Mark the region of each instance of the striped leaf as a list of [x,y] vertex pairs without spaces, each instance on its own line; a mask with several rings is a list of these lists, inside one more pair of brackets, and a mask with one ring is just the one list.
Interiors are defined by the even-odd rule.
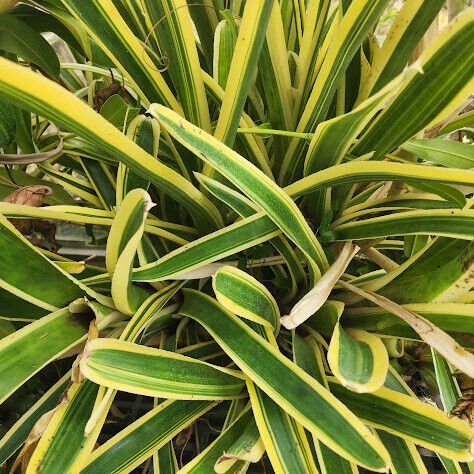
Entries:
[[[357,137],[370,121],[385,104],[396,92],[402,83],[404,75],[394,80],[382,90],[365,101],[352,111],[321,123],[317,126],[316,130],[312,137],[305,160],[304,167],[304,175],[308,175],[340,163]],[[406,76],[410,77],[415,71],[407,71]]]
[[160,2],[145,0],[142,5],[152,24],[153,32],[159,39],[160,54],[165,55],[169,73],[184,111],[184,115],[188,120],[206,130],[210,132],[210,123],[209,112],[203,82],[201,77],[199,60],[193,32],[190,14],[185,0],[164,0]]
[[375,391],[384,384],[388,368],[389,360],[386,348],[383,343],[378,337],[363,330],[351,329],[343,329],[340,324],[337,324],[331,339],[327,359],[332,372],[341,383],[347,388],[358,393],[371,392]]
[[[258,212],[258,207],[251,201],[236,191],[228,187],[216,180],[214,180],[201,174],[196,174],[197,179],[203,187],[218,199],[226,204],[230,207],[242,217],[248,217]],[[285,237],[281,235],[270,241],[270,242],[285,260],[288,267],[288,271],[292,281],[292,285],[288,295],[288,299],[294,298],[299,287],[305,284],[306,276],[300,260]]]
[[[408,310],[421,315],[439,328],[453,334],[458,331],[467,334],[473,334],[473,314],[474,306],[470,304],[444,303],[413,303],[402,306]],[[359,307],[357,308],[351,308],[346,310],[343,321],[350,327],[355,327],[380,334],[400,337],[412,339],[418,339],[419,337],[413,329],[407,324],[392,314],[387,312],[381,308],[373,307]]]
[[97,195],[92,184],[77,177],[75,177],[68,173],[59,171],[48,164],[39,164],[40,169],[54,181],[68,191],[79,196],[84,200],[93,205],[99,207],[101,206],[101,201]]
[[314,74],[317,60],[324,56],[325,50],[321,45],[324,35],[323,33],[325,24],[332,23],[327,17],[330,5],[330,0],[312,0],[308,5],[304,31],[300,47],[299,57],[297,62],[296,83],[298,91],[296,99],[295,108],[299,110],[301,102],[306,103],[309,94],[313,83],[312,79]]
[[189,11],[194,24],[197,30],[200,44],[200,50],[206,59],[209,72],[212,68],[213,48],[213,38],[218,22],[218,11],[216,10],[217,2],[215,6],[213,0],[203,0],[203,2],[197,5],[192,2],[188,2]]
[[[356,138],[374,116],[397,90],[402,82],[402,75],[379,92],[365,101],[352,111],[319,124],[311,140],[304,162],[304,175],[307,176],[320,170],[334,166],[340,163],[349,150]],[[330,193],[320,192],[307,198],[310,203],[310,212],[321,219],[324,214],[330,207]]]
[[230,69],[233,55],[238,34],[238,29],[234,19],[231,15],[224,11],[223,14],[227,17],[217,25],[214,36],[213,61],[213,76],[215,80],[222,89],[225,90]]
[[[144,190],[137,188],[126,195],[124,200],[121,204],[115,217],[109,233],[107,245],[106,258],[106,266],[110,275],[113,275],[115,268],[120,257],[127,245],[140,228],[143,233],[144,220],[148,211],[153,205],[150,197]],[[141,238],[141,232],[139,238]]]
[[474,83],[472,65],[474,61],[474,53],[470,45],[474,22],[474,13],[470,8],[456,17],[428,47],[421,56],[420,63],[424,73],[415,76],[404,85],[391,103],[377,118],[361,138],[352,151],[357,157],[369,152],[374,152],[373,158],[378,158],[400,145],[420,131],[443,118],[460,106],[472,91]]
[[[86,441],[84,434],[84,428],[92,410],[99,386],[88,381],[81,384],[74,383],[68,390],[64,401],[55,411],[34,452],[28,464],[27,473],[47,472],[52,474],[78,471],[83,464],[84,458],[80,456],[81,448]],[[57,455],[58,451],[61,455]]]
[[400,73],[418,44],[443,6],[443,0],[435,0],[427,3],[422,0],[415,0],[405,4],[396,16],[381,48],[374,48],[369,71],[367,78],[361,84],[361,89],[359,93],[359,99],[369,97],[378,91],[394,77]]
[[[58,267],[44,256],[13,227],[4,217],[0,215],[0,239],[2,251],[0,259],[1,263],[0,272],[0,287],[17,297],[27,302],[51,312],[63,307],[73,300],[87,293],[91,296],[97,295]],[[29,270],[27,274],[19,262],[26,262]],[[105,297],[103,301],[109,301]]]
[[[293,108],[293,96],[291,88],[291,81],[286,48],[283,24],[277,1],[275,2],[269,20],[268,27],[259,62],[259,73],[263,86],[263,90],[268,107],[268,114],[272,128],[287,130],[293,130],[295,126],[295,116]],[[275,136],[273,145],[277,151],[276,155],[276,160],[281,160],[288,145],[288,140]]]
[[[260,388],[251,381],[247,380],[247,387],[250,398],[253,413],[264,445],[274,469],[278,472],[317,472],[303,427],[291,417]],[[250,327],[259,335],[277,349],[277,343],[271,331],[278,328],[279,316],[279,309],[266,288],[244,272],[228,267],[222,267],[213,278],[213,286],[219,301],[226,309],[235,313],[242,317],[250,316]],[[240,288],[242,298],[237,298],[238,294],[233,290],[232,281],[236,282],[234,287]],[[240,306],[245,299],[244,307]]]
[[169,194],[189,210],[200,226],[218,227],[222,221],[216,208],[196,189],[187,180],[171,169],[160,163],[125,136],[104,118],[97,114],[79,99],[58,85],[25,68],[4,59],[0,58],[1,71],[0,78],[0,91],[28,109],[32,109],[70,130],[89,140],[95,145],[129,167],[133,171],[151,182]]
[[[259,387],[247,379],[247,387],[250,398],[253,413],[264,445],[274,469],[278,472],[317,472],[307,440],[302,426],[292,418]],[[222,267],[213,278],[213,286],[218,299],[226,309],[252,321],[249,326],[265,340],[277,348],[277,344],[271,331],[278,329],[279,311],[275,301],[266,288],[247,274],[231,267]],[[234,288],[239,289],[242,297],[238,298],[239,294]]]
[[[159,312],[180,287],[181,284],[172,283],[147,298],[129,321],[126,326],[121,332],[119,340],[136,342],[149,326],[154,323],[154,327],[159,330],[167,326],[171,314],[165,314]],[[116,390],[109,388],[101,387],[98,393],[94,407],[85,426],[84,430],[87,437],[87,443],[76,448],[77,452],[73,455],[82,459],[88,456],[92,450],[101,430],[116,394]]]
[[[39,208],[25,205],[0,202],[0,213],[8,218],[25,218],[52,219],[62,221],[67,221],[72,223],[87,224],[110,227],[113,224],[114,212],[86,207],[66,206],[47,206]],[[155,235],[182,245],[188,241],[196,237],[196,230],[190,227],[159,220],[150,216],[146,221],[145,226],[145,231],[151,235]]]
[[138,246],[143,234],[146,215],[153,204],[147,192],[142,189],[138,188],[128,193],[120,205],[108,236],[106,254],[106,266],[112,281],[111,291],[115,307],[125,314],[133,314],[140,306],[147,297],[147,293],[140,288],[133,285],[131,281],[132,269]]
[[[262,141],[258,136],[247,134],[238,134],[236,138],[235,148],[250,161],[263,171],[270,177],[273,177],[268,155],[267,151]],[[207,92],[212,98],[217,105],[221,105],[224,98],[225,92],[213,78],[204,72],[202,72]],[[254,127],[255,124],[249,115],[243,113],[239,123],[239,127],[247,128],[248,127]]]
[[[469,274],[472,265],[470,261],[474,251],[468,240],[460,240],[444,238],[438,238],[430,241],[401,266],[383,277],[365,285],[365,289],[376,291],[388,298],[393,298],[397,293],[397,301],[402,304],[408,303],[429,302],[435,301],[442,302],[454,302],[469,290]],[[429,275],[429,285],[416,283],[418,279],[424,279]]]
[[204,265],[226,257],[240,251],[266,241],[280,234],[280,232],[274,223],[262,213],[258,213],[250,218],[240,221],[192,242],[171,252],[154,262],[134,270],[132,277],[134,281],[158,281],[173,278],[188,278],[188,273]]
[[[344,405],[337,403],[327,390],[282,355],[269,343],[249,328],[236,317],[222,308],[218,303],[201,293],[185,289],[185,300],[179,312],[196,320],[205,327],[246,375],[279,405],[310,431],[314,433],[329,446],[343,456],[369,468],[380,470],[385,468],[387,456],[383,447]],[[288,382],[284,385],[278,383],[282,378]],[[261,361],[263,366],[256,365],[256,361]],[[341,433],[334,439],[334,433]]]
[[338,240],[356,240],[376,238],[391,235],[435,235],[461,239],[472,240],[474,237],[474,211],[470,210],[466,210],[451,209],[449,210],[431,210],[411,211],[400,213],[396,213],[384,216],[347,223],[335,227],[334,231]]
[[413,443],[396,436],[386,431],[378,430],[377,433],[384,445],[390,453],[391,461],[391,471],[395,474],[400,474],[404,473],[411,474],[429,474],[416,447]]
[[84,464],[81,473],[95,473],[105,471],[109,473],[128,473],[138,466],[155,451],[164,445],[183,429],[204,413],[212,408],[217,404],[207,401],[193,401],[167,400],[153,409],[130,425],[93,452]]
[[290,416],[262,390],[251,381],[247,381],[247,387],[250,398],[253,413],[268,456],[275,472],[316,473],[317,469],[311,455],[311,451],[303,427]]
[[79,22],[110,59],[120,70],[140,96],[146,104],[156,101],[166,104],[178,111],[181,109],[161,74],[157,70],[143,46],[130,29],[111,0],[94,0],[86,4],[77,0],[61,0],[64,5]]
[[423,341],[441,353],[444,358],[464,373],[470,377],[474,376],[474,355],[460,346],[452,337],[442,330],[420,315],[412,312],[385,297],[372,292],[368,292],[340,280],[339,285],[343,287],[394,314],[402,319],[411,326]]
[[121,340],[136,342],[147,327],[161,318],[159,312],[169,301],[181,287],[183,283],[181,282],[173,282],[148,297],[136,311],[131,319],[129,320],[120,337]]
[[[461,395],[456,379],[452,376],[452,369],[448,363],[434,350],[432,349],[433,364],[435,369],[436,379],[442,404],[445,411],[449,413],[453,408],[459,399]],[[461,474],[462,470],[460,466],[457,462],[443,456],[439,456],[440,459],[444,467],[449,474]],[[473,461],[469,462],[472,466]]]
[[[148,153],[156,158],[158,153],[158,147],[160,135],[160,128],[158,122],[143,115],[139,115],[132,120],[129,125],[127,131],[127,135]],[[148,190],[149,182],[132,172],[121,162],[117,172],[117,187],[116,192],[117,196],[116,201],[119,204],[130,190],[137,188]]]
[[[304,339],[297,335],[293,330],[292,337],[293,359],[297,365],[314,378],[325,387],[328,388],[327,378],[324,370],[321,350],[316,341],[311,337]],[[313,442],[321,472],[327,474],[334,472],[338,472],[350,474],[356,474],[358,470],[356,465],[340,456],[318,440],[317,436],[313,436]]]
[[201,130],[186,122],[173,112],[165,107],[153,105],[150,110],[170,133],[175,138],[185,146],[220,172],[257,204],[283,231],[290,238],[306,253],[311,261],[315,262],[312,266],[314,272],[318,274],[320,270],[327,268],[327,261],[323,251],[300,211],[286,193],[260,171],[231,149]]
[[450,418],[439,409],[409,396],[387,388],[381,388],[371,393],[358,394],[347,389],[337,383],[334,379],[329,379],[330,390],[360,418],[371,425],[412,441],[421,446],[431,449],[452,459],[466,461],[472,459],[469,449],[472,436],[472,432],[467,423],[455,418]]
[[[48,0],[38,7],[15,6],[7,15],[27,25],[61,59],[57,82],[45,78],[51,71],[35,63],[35,43],[27,44],[28,54],[0,57],[0,101],[13,104],[14,115],[7,111],[2,153],[9,162],[0,172],[0,350],[0,400],[10,412],[0,445],[1,467],[33,473],[159,472],[244,473],[260,461],[276,473],[356,474],[360,471],[427,474],[421,455],[433,450],[448,474],[460,474],[465,461],[472,471],[472,430],[464,420],[459,390],[473,374],[474,234],[471,110],[473,9],[460,9],[461,1],[415,0],[395,5],[387,0],[202,0],[90,0]],[[416,365],[432,397],[440,396],[444,412],[416,395],[403,380],[413,373],[412,347],[423,356]],[[149,411],[111,425],[123,400],[136,408],[143,398]],[[51,388],[50,370],[67,371],[72,362],[72,381],[64,396],[68,373]],[[221,432],[208,440],[202,421]],[[40,155],[50,160],[25,166]],[[30,190],[47,186],[48,196]],[[72,56],[61,45],[65,39]]]
[[184,466],[179,472],[183,474],[211,472],[215,472],[215,466],[221,456],[237,442],[242,434],[249,424],[254,424],[251,411],[247,409],[242,411],[242,413],[204,450],[190,462]]
[[85,354],[81,361],[81,371],[85,377],[103,386],[132,393],[164,398],[188,400],[220,400],[238,397],[244,386],[244,382],[237,372],[222,368],[175,353],[159,349],[149,348],[128,342],[109,339],[98,339],[86,345]]
[[305,195],[314,191],[343,184],[376,181],[401,181],[409,184],[413,182],[432,183],[441,182],[447,184],[453,184],[469,186],[474,185],[474,172],[449,168],[431,167],[419,165],[406,164],[376,161],[372,162],[352,161],[317,172],[291,184],[283,189],[293,198]]
[[474,148],[468,144],[440,139],[433,139],[429,140],[425,139],[411,139],[399,147],[411,153],[418,158],[436,163],[448,167],[464,169],[470,169],[474,167]]
[[254,419],[252,418],[238,438],[228,449],[226,449],[223,455],[219,457],[214,466],[214,471],[219,474],[227,472],[232,468],[239,466],[243,463],[248,466],[249,463],[256,463],[260,461],[265,450]]
[[55,408],[60,400],[60,398],[67,386],[70,379],[70,372],[69,372],[57,382],[38,399],[15,423],[3,436],[0,441],[0,464],[2,464],[12,456],[22,445],[27,439],[36,422],[46,413]]
[[265,38],[265,34],[272,8],[273,0],[263,0],[259,2],[246,2],[244,11],[235,48],[236,54],[233,55],[225,88],[225,92],[216,128],[214,134],[216,139],[230,146],[234,143],[238,125],[257,65],[258,58]]
[[[373,26],[388,2],[383,0],[353,0],[349,8],[339,24],[318,73],[311,93],[305,105],[296,128],[296,132],[314,132],[317,125],[325,119],[337,88],[342,77],[352,58],[360,46],[369,29]],[[302,176],[303,162],[306,150],[305,143],[300,140],[293,140],[288,150],[280,172],[279,181],[285,185]]]
[[234,267],[226,266],[218,270],[213,278],[213,288],[217,299],[226,309],[239,316],[259,324],[265,325],[276,331],[279,323],[279,309],[275,300],[268,290],[264,285],[248,274]]

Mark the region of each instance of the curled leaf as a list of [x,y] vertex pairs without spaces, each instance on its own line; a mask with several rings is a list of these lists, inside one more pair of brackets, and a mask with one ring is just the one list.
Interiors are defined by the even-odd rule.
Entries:
[[9,195],[5,197],[3,201],[8,203],[25,205],[35,207],[40,207],[43,203],[45,197],[51,195],[53,192],[51,188],[47,186],[41,185],[33,185],[31,186],[27,186],[17,189]]
[[363,290],[355,286],[339,280],[338,285],[359,295],[381,307],[402,319],[414,329],[422,340],[439,352],[445,359],[461,371],[473,378],[474,378],[474,355],[469,352],[462,347],[448,334],[417,313],[411,311],[386,298],[375,293]]
[[387,351],[382,341],[375,335],[359,329],[345,329],[338,323],[335,328],[329,347],[327,358],[331,370],[338,380],[347,388],[352,391],[360,393],[372,392],[379,389],[384,384],[386,377],[389,363],[389,359]]
[[307,293],[292,309],[289,315],[283,316],[280,321],[283,326],[288,329],[294,329],[305,321],[319,309],[327,300],[334,286],[347,267],[352,259],[358,251],[359,247],[351,242],[346,242],[338,257],[328,270],[317,283],[312,290]]

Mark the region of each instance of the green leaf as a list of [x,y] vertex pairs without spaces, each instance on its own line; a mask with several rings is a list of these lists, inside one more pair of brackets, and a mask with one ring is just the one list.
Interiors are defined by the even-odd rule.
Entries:
[[86,3],[79,0],[60,0],[84,28],[109,58],[120,70],[146,104],[157,101],[167,104],[177,111],[180,107],[160,72],[154,67],[153,62],[139,40],[130,29],[111,0],[93,0]]
[[412,442],[403,439],[383,430],[378,430],[377,433],[386,448],[389,450],[391,458],[391,471],[395,474],[429,474],[416,447]]
[[40,33],[52,32],[64,40],[70,47],[84,56],[87,56],[81,44],[71,29],[70,31],[67,26],[68,22],[63,23],[53,15],[45,13],[38,9],[26,4],[21,4],[16,6],[10,13],[22,21],[31,28]]
[[115,181],[107,165],[95,160],[83,159],[79,159],[86,175],[90,183],[93,187],[104,209],[112,209],[116,204]]
[[216,139],[229,146],[233,146],[239,122],[250,88],[264,40],[267,27],[274,0],[263,0],[259,2],[246,2],[237,40],[235,47],[235,54],[233,54],[224,96],[218,120],[214,134]]
[[[99,299],[106,303],[110,301],[108,297],[102,297],[72,277],[46,258],[13,227],[4,217],[0,215],[0,241],[3,251],[0,256],[0,287],[20,298],[41,308],[53,311],[66,305],[75,299],[86,294]],[[23,261],[28,267],[28,273],[24,272],[24,267],[18,264]]]
[[162,106],[153,104],[150,110],[170,133],[175,138],[186,147],[221,173],[258,205],[281,228],[285,234],[299,246],[308,257],[310,266],[316,275],[322,270],[327,269],[327,259],[319,243],[298,208],[285,192],[272,181],[262,172],[224,144],[181,118],[176,114]]
[[118,209],[107,240],[106,255],[106,266],[112,281],[111,291],[115,306],[123,313],[131,315],[135,313],[148,296],[146,291],[132,284],[131,279],[134,262],[138,246],[143,235],[146,216],[153,204],[148,193],[140,188],[128,192]]
[[36,66],[51,78],[57,81],[59,80],[59,60],[54,50],[51,46],[40,34],[23,22],[10,14],[4,14],[0,16],[0,49],[17,55],[26,61],[30,62]]
[[[474,323],[473,316],[474,305],[470,304],[452,303],[413,303],[403,305],[407,310],[415,312],[421,315],[441,329],[455,335],[456,332],[463,333],[467,335],[474,333],[473,324]],[[380,334],[401,337],[411,339],[418,339],[419,337],[414,330],[396,316],[376,307],[364,307],[360,307],[347,309],[343,319],[344,324],[350,327],[355,327]],[[380,293],[384,293],[381,289]]]
[[247,409],[242,412],[230,426],[226,429],[204,450],[190,462],[181,469],[182,474],[195,474],[209,472],[214,472],[214,466],[219,457],[237,441],[248,424],[253,422],[251,410]]
[[168,167],[150,157],[150,155],[117,130],[112,124],[96,113],[82,101],[63,88],[23,67],[0,57],[0,90],[21,105],[35,111],[77,133],[111,156],[125,164],[138,174],[172,195],[187,208],[196,220],[198,226],[207,230],[211,227],[215,228],[221,226],[221,217],[216,208],[186,179]]
[[474,249],[469,241],[443,238],[437,238],[428,243],[425,247],[396,271],[389,273],[384,279],[383,277],[377,282],[370,284],[365,288],[374,290],[383,287],[379,292],[384,296],[390,299],[395,299],[400,303],[418,303],[435,301],[442,302],[455,302],[457,297],[465,293],[471,281],[464,281],[469,275],[472,264],[471,260],[474,253]]
[[[295,363],[324,386],[328,388],[327,378],[324,370],[321,349],[318,345],[315,339],[310,336],[305,339],[299,336],[293,331],[292,336],[293,359]],[[313,442],[320,468],[323,473],[340,472],[344,474],[353,474],[358,472],[357,468],[354,464],[343,458],[319,441],[317,437],[313,435]]]
[[213,287],[217,300],[230,311],[239,316],[270,327],[276,331],[278,327],[280,315],[278,306],[275,300],[265,286],[246,273],[234,267],[226,266],[218,270],[213,277]]
[[[353,0],[347,12],[337,26],[326,55],[325,55],[309,97],[305,104],[296,129],[297,132],[314,132],[318,124],[325,120],[338,86],[351,60],[362,43],[367,33],[374,25],[388,2],[384,0]],[[307,146],[302,140],[294,139],[291,143],[286,155],[280,172],[279,181],[285,186],[302,175],[304,158]]]
[[[127,135],[131,138],[142,148],[151,155],[156,158],[158,154],[158,146],[160,138],[160,128],[157,120],[142,115],[140,115],[131,120],[127,130]],[[149,182],[130,170],[123,164],[119,164],[119,168],[117,176],[117,201],[121,202],[124,196],[133,189],[140,188],[148,191]]]
[[137,281],[157,281],[169,279],[186,279],[190,272],[204,265],[224,258],[228,256],[266,241],[278,235],[280,232],[269,218],[261,213],[228,226],[221,230],[214,232],[195,240],[191,243],[173,250],[156,261],[133,270],[132,280]]
[[452,209],[450,210],[431,210],[411,211],[400,213],[396,213],[385,216],[362,220],[339,225],[334,228],[337,240],[352,240],[369,239],[392,235],[435,235],[461,239],[472,240],[474,237],[474,210],[466,210]]
[[399,147],[413,154],[413,155],[426,161],[430,161],[448,167],[464,169],[470,169],[474,167],[474,146],[464,143],[449,140],[439,139],[411,139]]
[[393,78],[402,71],[419,42],[435,19],[444,4],[444,0],[433,0],[429,2],[422,0],[413,0],[404,4],[396,16],[381,47],[374,49],[368,76],[362,83],[359,97],[369,97],[379,90]]
[[0,97],[0,148],[3,148],[10,144],[14,139],[16,131],[17,126],[16,122],[16,118],[14,108],[8,102],[4,100]]
[[2,339],[7,336],[15,332],[16,330],[15,326],[9,321],[4,319],[0,319],[0,339]]
[[133,108],[128,105],[120,95],[114,94],[105,101],[100,110],[100,114],[111,123],[121,129],[125,126],[138,114],[139,110],[138,108]]
[[[196,177],[202,186],[218,199],[225,203],[241,216],[246,217],[251,216],[257,212],[258,208],[255,204],[244,196],[236,191],[217,181],[196,172]],[[287,265],[291,280],[291,287],[289,288],[288,299],[294,297],[299,289],[306,283],[306,276],[300,260],[286,238],[281,235],[269,241],[284,259]],[[277,282],[282,283],[287,289],[288,283],[286,278],[283,282],[280,278]]]
[[208,106],[203,82],[200,72],[200,65],[190,15],[186,2],[179,0],[163,0],[159,2],[151,0],[144,0],[142,7],[149,18],[153,29],[153,33],[159,40],[159,55],[165,55],[167,68],[183,108],[184,116],[193,123],[210,132],[211,127]]
[[226,19],[221,21],[215,29],[214,38],[213,76],[219,86],[225,89],[234,51],[236,41],[237,41],[238,30],[234,18],[226,12],[224,12]]

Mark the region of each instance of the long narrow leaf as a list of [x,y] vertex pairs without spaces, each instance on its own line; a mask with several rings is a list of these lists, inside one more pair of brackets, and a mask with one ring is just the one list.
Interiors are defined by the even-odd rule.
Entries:
[[[383,470],[385,465],[386,454],[383,447],[352,414],[342,405],[336,402],[326,389],[279,353],[272,345],[259,336],[233,315],[225,310],[216,302],[202,293],[186,290],[184,303],[179,312],[200,322],[213,336],[243,371],[249,377],[276,402],[303,425],[318,436],[333,449],[343,456],[372,469]],[[283,385],[279,382],[283,378],[288,382]],[[337,438],[333,438],[334,433],[338,433]],[[260,361],[261,366],[255,364]]]
[[85,354],[81,361],[81,370],[85,377],[103,386],[133,393],[163,398],[217,400],[238,397],[244,386],[244,382],[238,376],[237,372],[226,369],[171,352],[159,349],[149,348],[128,342],[109,339],[98,339],[86,345]]
[[217,209],[195,188],[187,180],[171,169],[156,160],[119,131],[104,118],[89,108],[86,104],[62,87],[27,69],[0,57],[0,91],[26,108],[37,112],[85,138],[89,139],[92,143],[127,165],[130,169],[159,187],[185,206],[200,225],[205,223],[213,227],[219,227],[221,219]]

